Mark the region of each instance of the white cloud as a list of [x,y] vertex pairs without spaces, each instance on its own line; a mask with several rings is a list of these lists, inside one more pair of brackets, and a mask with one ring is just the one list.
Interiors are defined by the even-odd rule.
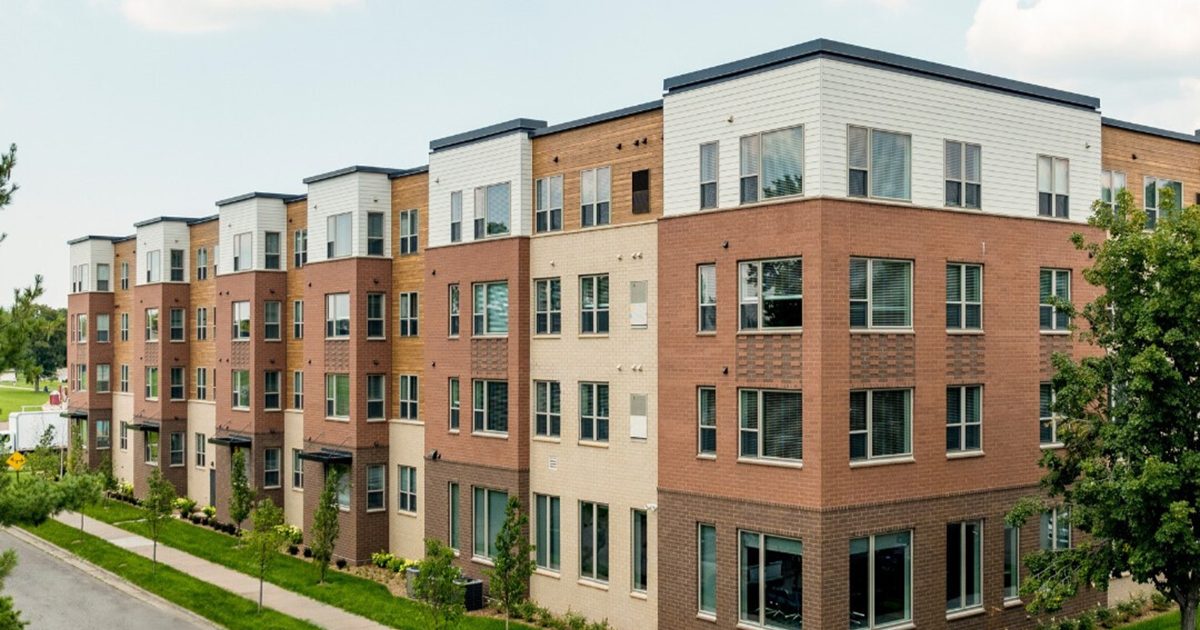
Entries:
[[342,6],[355,3],[359,0],[120,0],[119,9],[126,19],[142,28],[153,31],[185,33],[207,32],[226,30],[269,14],[326,12]]

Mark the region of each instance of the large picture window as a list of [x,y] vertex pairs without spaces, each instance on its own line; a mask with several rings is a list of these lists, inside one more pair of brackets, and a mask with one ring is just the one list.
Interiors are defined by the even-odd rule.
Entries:
[[478,239],[492,236],[509,234],[510,228],[510,184],[506,182],[476,188],[474,192],[475,198],[475,220],[474,237]]
[[508,391],[508,383],[503,381],[474,380],[473,385],[473,431],[477,432],[500,433],[507,433]]
[[982,605],[981,591],[982,575],[982,520],[947,524],[946,532],[946,558],[947,612],[956,612],[976,608]]
[[802,460],[802,397],[800,392],[790,391],[743,389],[739,391],[740,401],[740,415],[739,456],[743,458],[765,459]]
[[803,544],[798,540],[742,531],[740,535],[739,548],[739,620],[753,625],[774,628],[800,630],[803,626]]
[[861,127],[849,126],[847,144],[848,164],[848,195],[852,197],[866,197],[907,201],[911,199],[911,135]]
[[475,487],[473,494],[473,556],[481,558],[494,558],[497,553],[496,538],[504,522],[508,498],[507,492],[479,487]]
[[744,262],[739,265],[741,281],[739,285],[740,330],[801,328],[803,319],[802,259],[797,258],[764,261]]
[[803,194],[804,150],[804,127],[794,127],[742,137],[740,141],[740,203],[751,203],[764,199],[799,195]]
[[508,333],[508,286],[506,282],[493,282],[491,283],[476,283],[473,287],[474,292],[473,313],[473,335],[502,335]]
[[850,395],[850,458],[852,462],[911,455],[911,432],[912,390],[906,389],[890,390],[874,390],[852,391]]
[[535,498],[535,530],[536,562],[538,567],[557,572],[561,566],[561,530],[560,497],[537,494]]
[[609,577],[609,510],[607,505],[580,500],[580,524],[579,528],[580,538],[579,554],[580,560],[580,578],[607,583]]
[[907,531],[850,540],[850,560],[849,583],[850,617],[848,626],[852,629],[875,629],[912,620],[912,555],[911,551],[912,533]]
[[908,328],[912,326],[912,261],[859,258],[850,258],[850,328],[866,329]]

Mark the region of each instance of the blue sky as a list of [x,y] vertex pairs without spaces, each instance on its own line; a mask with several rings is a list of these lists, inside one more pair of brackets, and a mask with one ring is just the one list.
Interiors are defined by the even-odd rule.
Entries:
[[[401,167],[425,164],[430,139],[520,116],[558,122],[659,98],[662,78],[820,37],[825,37],[1100,96],[1106,115],[1188,132],[1200,126],[1200,39],[1183,35],[1200,32],[1200,0],[854,0],[607,2],[389,2],[373,0],[0,0],[0,24],[7,64],[0,78],[0,145],[19,144],[16,202],[0,214],[0,229],[9,237],[0,247],[0,305],[10,302],[12,288],[29,284],[36,272],[45,275],[48,304],[64,305],[69,279],[66,240],[87,233],[131,233],[133,221],[160,215],[201,216],[215,212],[214,200],[253,190],[304,192],[301,178],[352,163]],[[1145,37],[1159,29],[1179,37]],[[1126,25],[1137,10],[1138,29]]]

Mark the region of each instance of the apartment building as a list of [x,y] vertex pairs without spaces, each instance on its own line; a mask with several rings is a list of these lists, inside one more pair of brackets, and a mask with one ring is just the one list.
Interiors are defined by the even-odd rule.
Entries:
[[[378,549],[418,558],[426,537],[448,542],[467,576],[484,577],[509,497],[521,500],[537,550],[530,596],[553,610],[609,620],[616,628],[1034,627],[1017,596],[1024,553],[1072,544],[1068,513],[1057,509],[1017,530],[1002,519],[1019,497],[1037,492],[1039,456],[1058,445],[1050,355],[1085,353],[1048,297],[1085,302],[1096,296],[1081,274],[1088,262],[1067,237],[1085,231],[1091,204],[1126,186],[1156,220],[1164,189],[1185,202],[1200,201],[1200,137],[1103,118],[1095,98],[829,41],[817,41],[666,79],[661,100],[553,125],[525,117],[431,141],[428,166],[406,169],[354,166],[305,178],[305,194],[250,193],[217,202],[217,215],[195,219],[164,217],[140,223],[131,237],[88,236],[70,242],[70,414],[88,430],[89,461],[97,466],[109,452],[116,474],[144,494],[147,471],[159,465],[180,491],[228,516],[230,456],[243,449],[254,488],[284,506],[287,520],[307,530],[328,472],[342,472],[340,557],[363,563]],[[1088,591],[1068,605],[1074,611],[1105,599]]]

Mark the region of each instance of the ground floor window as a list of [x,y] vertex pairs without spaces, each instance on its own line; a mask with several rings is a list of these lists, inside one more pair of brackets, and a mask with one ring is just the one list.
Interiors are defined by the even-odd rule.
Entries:
[[473,556],[492,558],[497,554],[496,538],[503,524],[508,500],[507,492],[485,488],[475,487],[473,494]]
[[450,547],[455,550],[460,549],[459,536],[459,484],[451,481],[448,485],[448,500],[449,504],[448,517],[449,533],[448,538]]
[[537,566],[554,571],[560,570],[561,550],[560,543],[561,531],[560,497],[540,495],[535,495],[536,557]]
[[648,582],[648,519],[646,510],[634,509],[632,513],[632,532],[631,539],[632,547],[631,554],[633,559],[632,568],[632,590],[639,592],[646,592]]
[[1006,524],[1004,532],[1004,551],[1003,580],[1004,596],[1005,600],[1016,600],[1019,596],[1019,582],[1020,560],[1019,547],[1020,529]]
[[982,520],[947,524],[946,532],[946,580],[947,612],[954,612],[981,606],[982,556]]
[[716,527],[707,523],[698,525],[699,593],[699,611],[703,614],[714,617],[716,613],[716,590],[717,568],[716,543]]
[[609,530],[608,505],[580,501],[580,544],[579,548],[580,562],[580,577],[586,579],[607,582],[609,578]]
[[802,603],[803,547],[802,541],[743,531],[740,535],[739,552],[739,591],[740,595],[739,618],[742,622],[774,628],[799,629],[803,626]]
[[849,575],[850,611],[849,628],[854,629],[876,628],[912,620],[911,575],[911,531],[906,531],[850,540],[850,568]]

